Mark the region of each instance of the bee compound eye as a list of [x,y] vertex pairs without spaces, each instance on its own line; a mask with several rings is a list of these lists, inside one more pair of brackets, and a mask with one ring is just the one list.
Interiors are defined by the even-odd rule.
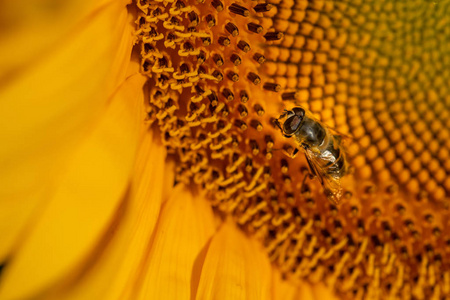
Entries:
[[292,110],[296,116],[300,117],[301,120],[303,118],[305,114],[305,110],[303,108],[299,107],[296,107],[292,109]]
[[292,135],[296,132],[299,127],[301,120],[301,119],[299,116],[295,115],[291,117],[290,117],[284,122],[283,127],[284,133],[287,135]]

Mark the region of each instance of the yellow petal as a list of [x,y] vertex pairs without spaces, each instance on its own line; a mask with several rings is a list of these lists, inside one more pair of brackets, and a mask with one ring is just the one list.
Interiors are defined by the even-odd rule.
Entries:
[[104,111],[98,123],[78,147],[71,157],[67,157],[68,163],[58,180],[55,193],[43,211],[40,217],[30,230],[29,235],[22,243],[20,248],[5,268],[0,287],[0,299],[21,299],[38,293],[68,273],[80,263],[95,246],[101,236],[106,230],[125,193],[135,157],[139,136],[139,129],[144,117],[142,110],[142,86],[146,79],[139,74],[128,79],[113,98],[107,110]]
[[[0,87],[0,139],[2,143],[0,150],[0,233],[2,239],[0,246],[0,260],[4,261],[32,214],[43,207],[43,201],[50,197],[49,193],[55,185],[69,152],[76,148],[102,112],[110,96],[124,78],[124,70],[129,62],[132,44],[131,31],[126,8],[124,3],[114,1],[89,14],[83,13],[84,19],[79,22],[77,30],[73,30],[57,43],[48,49],[46,55],[37,55],[31,63],[12,72],[7,82],[2,81]],[[8,44],[7,50],[14,54],[17,44]],[[27,48],[35,49],[31,40]],[[21,23],[25,20],[15,16]],[[46,33],[37,35],[37,37],[46,36]],[[54,23],[57,29],[59,23]]]
[[180,184],[175,187],[170,198],[163,207],[149,254],[149,258],[137,296],[130,299],[190,299],[195,291],[192,286],[195,281],[195,274],[199,274],[203,258],[202,251],[206,246],[215,229],[214,218],[209,204],[203,197],[195,197]]
[[321,283],[313,286],[312,290],[314,295],[314,299],[327,300],[339,300],[339,297],[336,296],[330,288]]
[[96,258],[91,270],[85,273],[79,282],[75,285],[71,284],[69,289],[60,291],[56,294],[55,299],[112,299],[130,299],[134,284],[137,280],[142,267],[156,222],[159,214],[162,201],[163,184],[167,177],[173,177],[163,168],[166,154],[165,147],[158,142],[159,136],[155,138],[151,131],[145,135],[140,147],[133,173],[130,195],[123,213],[120,217],[120,221],[112,239],[100,256]]
[[295,284],[288,280],[283,280],[281,276],[281,273],[276,269],[275,268],[272,272],[273,295],[272,299],[277,300],[292,300],[296,299],[307,300],[309,299],[300,298],[296,297],[297,293],[298,286],[295,285]]
[[[0,84],[8,82],[16,76],[21,76],[21,72],[26,72],[29,67],[41,59],[46,56],[53,55],[59,44],[65,43],[72,38],[72,34],[80,28],[84,22],[104,6],[112,0],[86,1],[69,0],[56,2],[52,0],[28,0],[26,1],[2,1],[2,8],[0,11],[0,18],[1,22],[0,31]],[[122,0],[122,7],[126,2]]]
[[271,292],[271,267],[266,253],[258,242],[246,236],[230,221],[224,223],[219,231],[212,240],[207,252],[201,275],[196,299],[244,299],[248,300],[255,299],[269,299],[272,297]]
[[306,300],[327,300],[327,298],[317,298],[313,290],[314,287],[310,284],[306,282],[299,282],[298,286],[297,295],[296,297],[299,299]]
[[175,162],[174,160],[166,160],[165,165],[165,170],[166,177],[164,181],[163,194],[163,200],[169,199],[173,191],[175,177],[175,173],[174,171],[176,167]]
[[273,299],[278,300],[298,299],[305,300],[333,300],[338,299],[333,295],[331,290],[327,287],[322,284],[318,284],[310,283],[306,281],[297,279],[289,279],[283,280],[279,271],[275,269],[273,272]]

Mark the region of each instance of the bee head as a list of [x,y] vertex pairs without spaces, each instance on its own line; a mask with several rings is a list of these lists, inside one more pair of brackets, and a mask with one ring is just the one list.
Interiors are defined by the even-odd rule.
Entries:
[[[283,114],[277,119],[276,118],[275,123],[282,131],[284,136],[287,137],[292,137],[295,133],[300,127],[302,122],[305,115],[305,110],[300,107],[296,107],[291,110],[285,110]],[[281,126],[281,122],[283,122],[282,124]]]

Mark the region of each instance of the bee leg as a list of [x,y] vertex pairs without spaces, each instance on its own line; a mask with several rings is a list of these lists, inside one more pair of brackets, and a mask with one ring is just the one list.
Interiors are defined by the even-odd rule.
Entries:
[[294,159],[299,151],[297,148],[293,148],[295,149],[291,152],[287,150],[290,150],[290,147],[289,149],[283,148],[283,153],[287,156],[288,156],[293,159]]
[[282,128],[280,123],[277,118],[276,120],[275,118],[274,123],[281,131],[282,129]]
[[304,177],[302,182],[301,189],[300,189],[302,194],[309,192],[309,187],[306,183],[306,181],[309,177],[310,180],[314,179],[315,176],[308,171],[307,171]]
[[288,111],[285,109],[283,113],[284,114],[281,114],[278,118],[274,120],[274,124],[283,132],[282,126],[281,125],[279,121],[279,119],[281,119],[285,117],[287,115]]

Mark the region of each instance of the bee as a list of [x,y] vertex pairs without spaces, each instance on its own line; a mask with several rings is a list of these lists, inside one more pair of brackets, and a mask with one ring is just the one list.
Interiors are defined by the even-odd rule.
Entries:
[[[309,113],[300,107],[295,107],[291,110],[286,110],[275,121],[275,125],[279,127],[285,137],[289,138],[294,137],[297,143],[303,150],[310,169],[312,179],[317,177],[324,188],[324,191],[329,200],[335,204],[339,204],[343,194],[343,190],[341,184],[341,178],[348,173],[348,167],[343,147],[341,142],[343,138],[338,134],[333,134],[330,128],[324,126]],[[297,147],[292,154],[292,158],[298,153],[299,149]]]

